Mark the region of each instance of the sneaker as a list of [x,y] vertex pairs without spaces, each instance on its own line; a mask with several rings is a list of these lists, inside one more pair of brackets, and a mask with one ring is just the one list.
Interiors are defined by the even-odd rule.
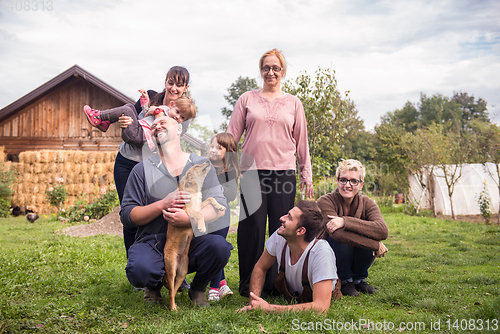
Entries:
[[86,116],[89,123],[93,126],[104,132],[106,132],[108,129],[111,123],[110,121],[102,121],[101,118],[101,111],[92,109],[87,105],[85,105],[84,108],[84,112]]
[[220,298],[219,293],[218,291],[211,288],[210,288],[208,292],[208,301],[219,301]]
[[162,304],[162,297],[160,291],[161,290],[153,291],[155,290],[150,290],[147,288],[145,288],[144,291],[144,299],[146,303]]
[[371,294],[372,294],[378,291],[377,290],[366,283],[366,282],[363,281],[359,283],[354,285],[356,290],[366,294],[366,293]]
[[358,296],[359,294],[357,291],[353,282],[347,282],[344,284],[343,282],[341,285],[341,291],[344,296]]
[[218,294],[220,299],[224,298],[226,296],[234,295],[231,289],[226,285],[222,285],[218,290]]

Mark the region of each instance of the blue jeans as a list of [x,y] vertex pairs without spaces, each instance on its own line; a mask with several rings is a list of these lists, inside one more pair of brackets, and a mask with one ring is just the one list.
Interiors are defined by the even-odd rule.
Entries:
[[368,269],[371,265],[374,258],[372,250],[367,250],[349,245],[333,240],[329,235],[327,239],[335,254],[338,274],[341,283],[352,282],[357,284],[363,281],[366,282],[366,278],[368,277]]
[[[220,281],[224,280],[225,278],[224,269],[222,269],[215,277],[211,279],[210,283],[210,287],[218,289]],[[211,233],[212,234],[220,235],[226,239],[229,230],[229,226],[225,228],[221,229]],[[226,213],[229,213],[229,208],[227,205],[226,209]]]
[[[135,287],[146,287],[151,290],[160,290],[162,287],[162,280],[165,272],[164,263],[163,250],[166,240],[166,234],[160,235],[152,235],[135,243],[129,250],[129,255],[126,270],[126,274],[131,284]],[[188,255],[189,259],[188,273],[197,272],[191,284],[191,289],[195,291],[205,291],[210,280],[222,270],[228,262],[233,246],[220,235],[209,234],[194,238],[191,242]]]

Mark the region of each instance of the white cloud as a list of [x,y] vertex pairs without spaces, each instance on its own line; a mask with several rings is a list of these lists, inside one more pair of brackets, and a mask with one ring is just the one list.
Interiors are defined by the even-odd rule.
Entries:
[[186,66],[192,74],[191,91],[202,115],[209,115],[216,127],[221,121],[220,109],[226,105],[223,95],[238,76],[258,77],[258,60],[263,52],[275,47],[283,50],[289,62],[288,79],[305,70],[312,75],[318,67],[331,68],[336,71],[340,91],[349,91],[367,127],[371,128],[385,112],[401,108],[406,101],[419,102],[420,92],[450,96],[456,91],[464,91],[486,100],[491,108],[500,105],[499,87],[500,65],[500,30],[497,17],[500,10],[499,1],[444,1],[434,2],[415,0],[401,2],[362,0],[355,1],[301,0],[290,1],[198,0],[161,2],[148,0],[141,2],[127,0],[104,3],[96,0],[75,1],[53,0],[53,11],[10,12],[3,10],[0,16],[0,71],[5,79],[0,82],[0,107],[7,105],[73,65],[77,64],[129,96],[136,98],[138,88],[162,89],[166,71],[173,65]]

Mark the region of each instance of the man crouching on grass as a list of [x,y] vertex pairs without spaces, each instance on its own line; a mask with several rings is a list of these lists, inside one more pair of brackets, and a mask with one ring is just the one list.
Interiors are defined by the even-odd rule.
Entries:
[[[245,312],[252,309],[259,309],[272,312],[281,312],[312,309],[320,313],[326,313],[330,306],[331,298],[341,298],[340,287],[336,285],[338,280],[335,256],[327,241],[316,238],[322,229],[322,214],[317,204],[312,201],[301,201],[285,215],[280,218],[281,226],[268,240],[265,244],[266,248],[254,268],[251,276],[249,305],[238,310],[238,312]],[[279,271],[274,288],[288,300],[296,300],[300,304],[288,305],[280,305],[270,304],[260,297],[265,280],[267,270],[273,265],[276,260],[279,265]]]

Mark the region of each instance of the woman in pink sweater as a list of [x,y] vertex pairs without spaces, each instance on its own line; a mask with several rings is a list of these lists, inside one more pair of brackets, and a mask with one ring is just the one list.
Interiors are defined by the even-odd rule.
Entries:
[[[295,171],[298,159],[300,171],[301,188],[308,197],[313,197],[312,175],[307,136],[307,128],[304,110],[299,99],[281,90],[281,80],[286,75],[286,60],[280,51],[273,49],[262,56],[259,63],[263,84],[262,89],[247,92],[241,95],[236,104],[228,125],[228,131],[239,141],[244,132],[240,168],[243,173],[240,183],[241,195],[240,219],[237,237],[240,275],[239,292],[242,296],[248,296],[250,279],[253,267],[263,252],[266,235],[266,221],[269,220],[269,236],[280,226],[279,218],[293,208],[296,190],[296,182]],[[273,266],[268,272],[262,295],[269,294],[278,270]]]

